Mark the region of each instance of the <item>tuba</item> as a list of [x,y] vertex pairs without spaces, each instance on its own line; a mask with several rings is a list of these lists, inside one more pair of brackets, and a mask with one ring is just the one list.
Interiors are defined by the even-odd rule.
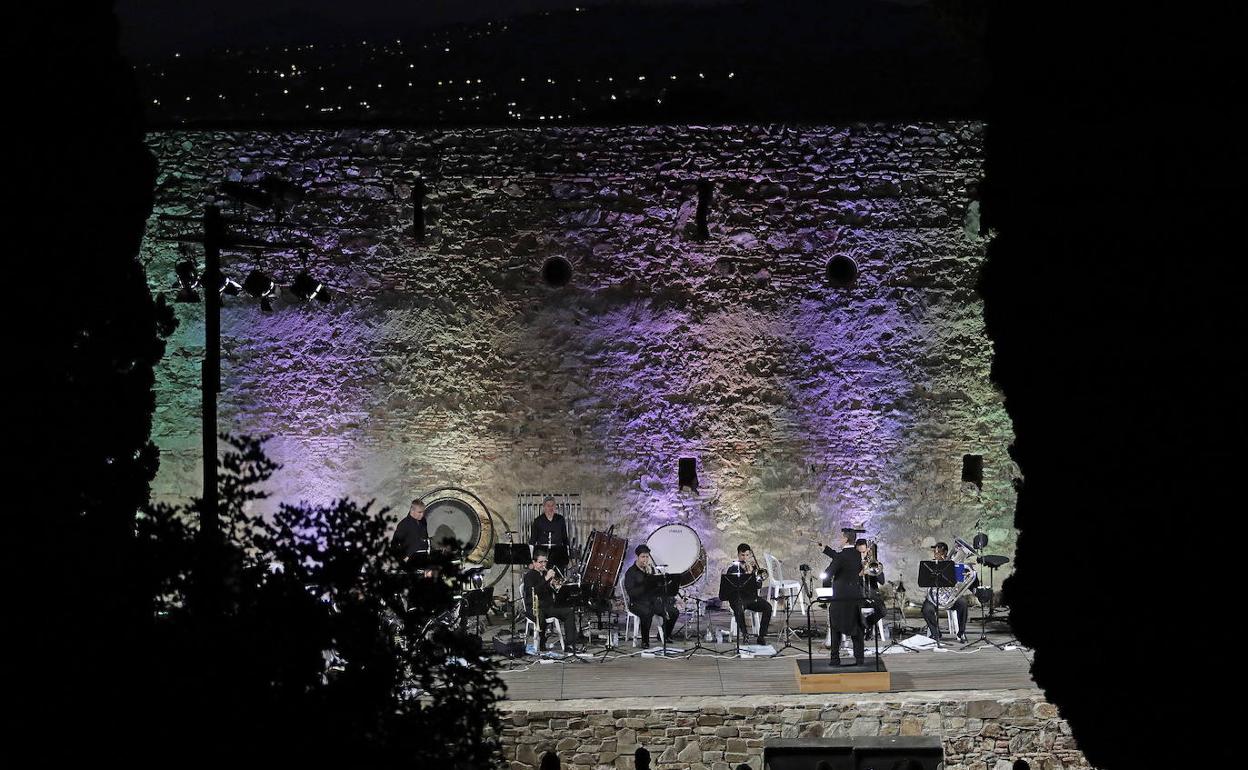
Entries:
[[864,555],[863,568],[863,575],[871,577],[879,577],[883,572],[882,566],[879,561],[878,556],[878,545],[876,541],[872,540],[868,542],[868,552]]
[[954,549],[949,553],[949,559],[962,567],[962,576],[952,588],[940,589],[938,609],[943,611],[951,608],[957,600],[973,587],[978,580],[978,576],[973,568],[976,558],[976,549],[964,540],[960,538],[954,538]]

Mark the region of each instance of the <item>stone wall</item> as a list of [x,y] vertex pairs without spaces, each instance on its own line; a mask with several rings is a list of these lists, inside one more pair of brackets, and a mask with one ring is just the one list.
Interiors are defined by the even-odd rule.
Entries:
[[1070,736],[1068,725],[1038,691],[977,691],[973,693],[932,693],[714,698],[625,699],[548,702],[507,702],[503,704],[505,757],[513,770],[534,770],[545,751],[557,751],[564,767],[633,770],[633,752],[641,745],[650,750],[655,770],[729,770],[742,762],[761,770],[764,741],[780,738],[916,735],[939,736],[945,751],[945,770],[1010,770],[1014,760],[1023,759],[1038,770],[1090,767]]
[[[283,465],[269,502],[357,497],[404,509],[410,498],[443,484],[468,488],[510,524],[518,491],[580,492],[596,523],[613,523],[635,543],[664,523],[685,522],[699,531],[715,574],[741,539],[785,559],[790,577],[800,562],[822,563],[807,537],[824,538],[841,523],[862,523],[880,535],[890,578],[913,579],[922,539],[990,533],[991,551],[1013,555],[1014,467],[1007,454],[1012,428],[989,378],[990,352],[975,286],[984,250],[974,198],[982,169],[982,126],[972,123],[799,127],[767,126],[156,133],[148,138],[162,169],[143,253],[153,291],[168,292],[177,259],[201,250],[174,239],[191,236],[206,203],[222,203],[235,235],[273,248],[228,250],[224,269],[239,280],[259,267],[287,286],[303,264],[333,287],[332,303],[300,302],[285,289],[268,314],[246,295],[225,300],[221,429],[273,436],[268,449]],[[163,451],[155,499],[180,501],[199,493],[198,359],[203,347],[202,306],[178,304],[179,327],[160,370],[154,439]],[[256,187],[266,175],[288,180],[303,194],[274,225],[272,213],[233,204],[219,192],[226,180]],[[834,255],[852,258],[860,275],[851,287],[831,286],[824,267]],[[426,238],[415,241],[411,189],[416,172],[426,183]],[[573,265],[571,284],[555,289],[540,278],[543,262],[558,255]],[[714,184],[706,240],[695,232],[699,180]],[[694,457],[701,487],[681,493],[676,484],[678,458]],[[960,480],[964,454],[984,456],[983,487]]]

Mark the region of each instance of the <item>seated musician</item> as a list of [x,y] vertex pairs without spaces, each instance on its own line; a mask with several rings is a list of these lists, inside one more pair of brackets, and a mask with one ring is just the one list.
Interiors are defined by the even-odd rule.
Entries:
[[670,640],[679,615],[673,597],[664,595],[657,578],[650,547],[641,543],[635,549],[636,561],[625,573],[624,588],[629,600],[629,610],[639,618],[643,649],[650,647],[650,630],[653,616],[663,617],[663,631],[665,640]]
[[740,582],[740,588],[734,597],[729,597],[729,602],[735,617],[739,635],[744,634],[746,629],[744,611],[749,610],[759,612],[761,616],[756,643],[763,646],[772,613],[771,603],[758,596],[758,591],[765,581],[759,574],[757,562],[749,545],[741,542],[737,548],[737,560],[729,567],[728,574]]
[[[955,589],[951,587],[933,587],[928,589],[927,595],[922,606],[922,613],[927,625],[929,637],[939,641],[941,637],[938,619],[938,609],[941,604],[947,604]],[[968,605],[966,595],[961,595],[952,605],[958,624],[958,642],[967,643],[965,632],[968,615]],[[933,561],[946,561],[949,557],[949,546],[943,542],[938,542],[931,548]],[[973,569],[973,565],[967,564],[966,569]]]
[[855,543],[855,548],[861,556],[863,566],[861,572],[865,601],[865,606],[871,608],[871,613],[865,618],[863,623],[866,633],[866,637],[870,638],[877,622],[885,616],[885,608],[880,589],[886,580],[881,566],[877,565],[878,574],[872,575],[866,573],[870,562],[869,541],[864,538],[858,538]]
[[545,651],[547,634],[545,619],[555,617],[564,625],[565,639],[569,646],[574,646],[579,636],[573,607],[558,604],[556,591],[558,583],[556,570],[549,568],[548,554],[541,548],[535,549],[533,560],[523,579],[523,593],[526,616],[537,625],[539,636],[539,649]]

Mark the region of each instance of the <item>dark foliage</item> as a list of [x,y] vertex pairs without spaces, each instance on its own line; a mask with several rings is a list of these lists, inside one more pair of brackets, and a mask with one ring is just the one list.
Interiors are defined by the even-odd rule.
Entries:
[[[471,639],[449,631],[404,639],[384,625],[385,515],[343,500],[329,507],[287,505],[272,526],[245,516],[244,506],[273,468],[254,441],[234,441],[223,459],[221,490],[228,605],[215,623],[186,611],[196,553],[193,511],[145,507],[159,458],[149,438],[154,407],[153,372],[175,323],[170,309],[152,295],[137,255],[156,177],[127,63],[119,55],[111,3],[49,1],[12,26],[15,44],[4,46],[5,66],[18,84],[13,152],[19,200],[7,221],[11,228],[9,327],[14,333],[15,435],[28,438],[19,451],[16,520],[7,562],[20,612],[11,621],[14,665],[20,670],[10,756],[45,766],[111,761],[129,766],[284,765],[483,767],[493,761],[494,744],[481,736],[496,725],[492,672],[478,663]],[[430,593],[426,615],[445,605],[450,591],[443,585]],[[413,675],[429,694],[415,699],[402,683]]]
[[190,561],[176,562],[174,554],[194,559],[194,509],[153,508],[139,521],[140,552],[152,556],[145,572],[154,580],[149,590],[161,592],[164,610],[153,622],[148,658],[145,726],[133,737],[154,749],[147,755],[153,762],[186,746],[200,746],[199,758],[222,762],[295,762],[317,767],[338,760],[354,766],[481,768],[497,765],[500,724],[494,706],[501,683],[475,637],[431,621],[452,609],[455,565],[447,559],[437,564],[443,579],[424,581],[413,610],[402,623],[393,597],[402,589],[395,562],[385,547],[392,524],[386,514],[342,499],[328,506],[283,505],[270,522],[246,513],[245,503],[265,497],[258,487],[278,469],[264,454],[259,439],[223,436],[230,448],[222,456],[220,485],[228,567],[223,617],[207,625],[188,608]]
[[1244,207],[1244,146],[1232,115],[1242,48],[1236,14],[1195,4],[1105,9],[1093,4],[1021,4],[996,2],[989,31],[996,82],[989,125],[983,223],[995,232],[983,278],[987,327],[995,343],[994,377],[1003,388],[1017,436],[1012,452],[1024,475],[1015,519],[1020,532],[1015,575],[1004,584],[1016,634],[1035,651],[1034,676],[1071,725],[1079,745],[1094,766],[1108,768],[1201,766],[1208,757],[1228,756],[1233,710],[1219,704],[1211,688],[1239,653],[1204,632],[1228,630],[1210,617],[1240,579],[1226,549],[1210,546],[1235,539],[1233,519],[1241,507],[1235,461],[1245,441],[1241,342],[1236,333],[1244,275],[1238,224]]

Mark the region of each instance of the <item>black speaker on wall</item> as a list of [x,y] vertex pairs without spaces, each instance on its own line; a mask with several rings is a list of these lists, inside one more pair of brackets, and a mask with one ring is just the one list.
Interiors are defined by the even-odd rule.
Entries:
[[967,454],[963,456],[961,479],[964,482],[970,482],[976,484],[981,490],[983,483],[983,455]]
[[678,459],[678,487],[681,489],[688,488],[692,491],[696,492],[699,485],[696,467],[696,459],[691,457],[683,457]]
[[938,770],[943,764],[943,749],[939,738],[932,736],[889,736],[836,739],[822,738],[771,740],[764,743],[763,766],[765,770]]

